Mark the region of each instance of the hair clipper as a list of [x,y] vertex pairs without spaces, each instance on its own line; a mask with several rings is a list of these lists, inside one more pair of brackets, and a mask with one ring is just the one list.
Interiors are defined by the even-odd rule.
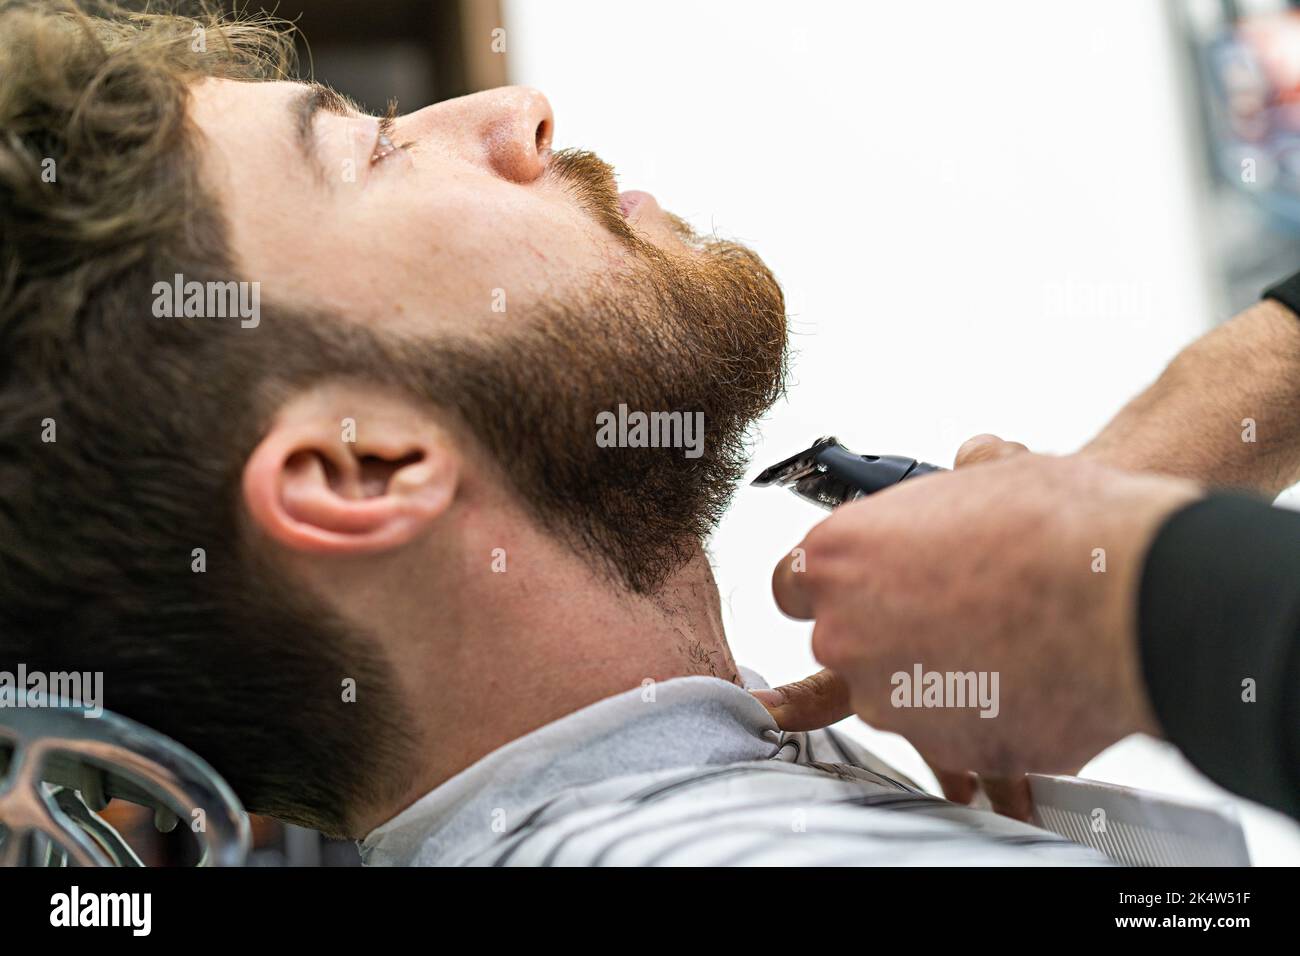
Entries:
[[761,487],[775,485],[785,487],[798,496],[831,511],[842,504],[882,490],[907,479],[947,469],[910,458],[892,455],[858,455],[844,446],[834,437],[822,437],[807,449],[765,469],[750,484]]

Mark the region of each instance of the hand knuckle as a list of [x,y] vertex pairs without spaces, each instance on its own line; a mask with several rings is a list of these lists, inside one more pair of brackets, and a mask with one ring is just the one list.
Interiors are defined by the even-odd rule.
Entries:
[[818,662],[829,668],[835,669],[836,664],[844,664],[843,649],[843,643],[838,634],[838,628],[821,618],[814,628],[811,642],[813,655]]

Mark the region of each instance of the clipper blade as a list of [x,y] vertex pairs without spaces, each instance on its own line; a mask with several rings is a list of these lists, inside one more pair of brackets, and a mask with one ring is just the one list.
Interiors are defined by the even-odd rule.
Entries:
[[818,457],[826,448],[839,447],[838,440],[830,435],[817,440],[811,447],[765,469],[750,484],[754,486],[763,487],[774,485],[787,488],[799,497],[828,510],[832,510],[844,501],[853,491],[845,483],[830,475],[825,465],[818,461]]
[[825,468],[816,462],[817,454],[830,445],[839,443],[836,438],[828,436],[819,439],[809,448],[763,470],[750,484],[757,487],[766,487],[774,484],[783,487],[790,485],[811,474],[824,472]]

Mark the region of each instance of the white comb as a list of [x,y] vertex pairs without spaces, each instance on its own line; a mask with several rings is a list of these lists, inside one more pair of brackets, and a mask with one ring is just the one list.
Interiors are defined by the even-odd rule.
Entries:
[[1207,807],[1156,795],[1146,791],[1092,781],[1072,776],[1027,774],[1034,803],[1033,824],[1100,851],[1117,862],[1135,866],[1250,866],[1250,860],[1244,834],[1231,808]]

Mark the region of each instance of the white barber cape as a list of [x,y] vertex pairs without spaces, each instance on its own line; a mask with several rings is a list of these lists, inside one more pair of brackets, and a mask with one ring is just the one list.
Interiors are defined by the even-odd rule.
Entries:
[[[485,756],[368,834],[360,844],[364,864],[373,866],[914,865],[1085,865],[1106,863],[1100,854],[1033,826],[930,796],[842,734],[830,730],[783,734],[763,707],[744,690],[720,679],[696,676],[675,679],[602,700],[528,734]],[[741,670],[749,688],[767,686],[750,671]]]

